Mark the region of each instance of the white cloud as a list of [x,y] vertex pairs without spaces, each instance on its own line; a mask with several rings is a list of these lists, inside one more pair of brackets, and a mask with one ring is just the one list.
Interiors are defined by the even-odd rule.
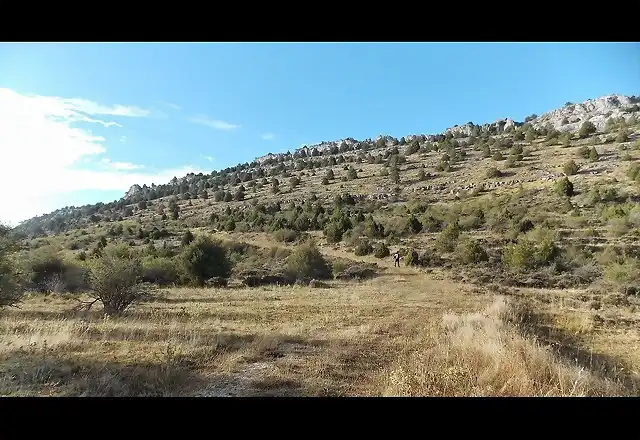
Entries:
[[271,133],[264,133],[266,134],[262,134],[261,137],[264,140],[273,140],[275,138],[275,134]]
[[120,142],[124,144],[125,143],[127,142],[127,137],[125,136],[121,136],[120,138]]
[[203,115],[199,115],[188,119],[190,122],[203,125],[219,130],[223,130],[227,131],[237,129],[241,127],[240,125],[234,124],[220,120],[216,120],[210,119]]
[[202,156],[202,157],[210,162],[212,162],[216,159],[214,157],[210,156]]
[[[0,209],[0,221],[13,223],[60,208],[54,205],[55,196],[65,193],[84,190],[126,191],[133,184],[167,183],[174,175],[179,177],[190,172],[198,173],[202,171],[191,167],[178,169],[142,172],[138,171],[142,166],[126,162],[115,162],[104,156],[107,151],[105,137],[93,135],[90,130],[73,126],[74,122],[99,123],[106,127],[113,127],[117,124],[90,118],[82,114],[139,117],[149,115],[148,111],[135,107],[116,106],[107,107],[86,100],[22,95],[8,89],[0,89],[0,186],[3,190],[3,203]],[[103,169],[81,169],[95,157],[100,158]]]
[[144,168],[144,165],[140,165],[134,164],[130,162],[112,162],[109,158],[104,158],[100,161],[110,168],[116,170],[131,170],[140,169]]
[[170,108],[174,110],[180,110],[183,108],[178,105],[169,102],[163,101],[158,101],[158,103],[165,106]]

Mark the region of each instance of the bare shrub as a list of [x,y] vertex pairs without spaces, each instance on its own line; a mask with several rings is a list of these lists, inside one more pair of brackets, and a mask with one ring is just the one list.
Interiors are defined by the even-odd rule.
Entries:
[[93,302],[89,303],[88,308],[95,302],[100,302],[103,306],[104,315],[115,316],[122,314],[130,305],[146,296],[149,292],[142,286],[143,267],[141,261],[124,247],[114,246],[106,249],[104,255],[92,262],[89,278],[92,291]]

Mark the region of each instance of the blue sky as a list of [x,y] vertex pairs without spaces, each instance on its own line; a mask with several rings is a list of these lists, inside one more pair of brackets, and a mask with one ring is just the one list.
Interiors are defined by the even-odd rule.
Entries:
[[519,120],[532,113],[540,114],[563,105],[567,101],[577,102],[608,94],[640,94],[640,44],[435,44],[428,43],[324,44],[137,44],[0,44],[0,110],[5,130],[0,136],[4,164],[0,166],[4,186],[32,170],[35,180],[13,204],[1,207],[0,220],[14,222],[64,206],[115,200],[133,183],[166,183],[173,173],[208,172],[241,163],[270,152],[292,150],[306,144],[348,137],[365,138],[387,133],[396,137],[416,133],[435,133],[464,122],[485,123],[507,116]]

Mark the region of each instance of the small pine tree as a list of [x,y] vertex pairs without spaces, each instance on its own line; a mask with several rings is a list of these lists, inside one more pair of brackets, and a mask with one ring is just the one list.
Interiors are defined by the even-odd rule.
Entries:
[[557,193],[562,196],[566,196],[570,197],[573,196],[574,192],[574,188],[572,183],[566,176],[561,179],[557,183],[555,188]]
[[568,162],[564,164],[563,168],[563,172],[568,176],[574,175],[578,173],[579,168],[577,164],[572,160],[569,160]]
[[385,243],[379,242],[376,246],[374,250],[374,256],[377,258],[385,258],[389,256],[390,255],[390,251],[388,247],[387,247]]
[[578,132],[578,136],[581,138],[584,138],[589,136],[597,132],[595,125],[591,122],[589,121],[585,121],[581,126]]
[[501,176],[501,172],[495,167],[491,167],[487,169],[486,173],[486,177],[489,178],[496,178]]
[[181,244],[184,246],[189,245],[194,239],[195,238],[193,234],[190,230],[186,230],[182,237]]
[[536,139],[536,134],[533,128],[529,128],[526,133],[525,138],[525,139],[527,142],[531,142]]
[[389,175],[391,180],[394,184],[398,184],[400,181],[400,177],[398,168],[395,165],[391,167],[390,173]]
[[616,137],[616,142],[620,143],[627,142],[629,139],[628,133],[626,129],[624,129],[620,131]]
[[408,220],[407,222],[406,229],[412,233],[417,234],[421,232],[423,227],[421,223],[415,216],[411,215]]

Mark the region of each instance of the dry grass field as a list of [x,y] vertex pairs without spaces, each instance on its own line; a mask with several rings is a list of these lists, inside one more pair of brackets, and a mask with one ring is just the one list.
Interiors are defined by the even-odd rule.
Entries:
[[[86,313],[72,311],[75,301],[56,294],[45,297],[33,295],[18,308],[4,312],[0,340],[0,395],[10,396],[292,396],[554,396],[635,395],[638,383],[610,367],[617,364],[597,352],[588,359],[574,360],[570,353],[552,349],[560,331],[589,336],[584,340],[592,350],[628,347],[630,342],[637,343],[638,333],[628,320],[626,333],[598,332],[595,315],[576,307],[571,314],[561,313],[548,339],[535,337],[542,321],[510,296],[497,296],[482,288],[405,267],[388,268],[373,280],[357,283],[329,282],[326,288],[278,287],[213,289],[171,288],[153,301],[141,303],[119,318],[103,318],[98,310]],[[618,356],[632,361],[637,359],[638,351],[620,350]],[[554,306],[555,299],[549,301],[549,310],[565,311]],[[615,319],[622,320],[625,312],[621,309]]]

